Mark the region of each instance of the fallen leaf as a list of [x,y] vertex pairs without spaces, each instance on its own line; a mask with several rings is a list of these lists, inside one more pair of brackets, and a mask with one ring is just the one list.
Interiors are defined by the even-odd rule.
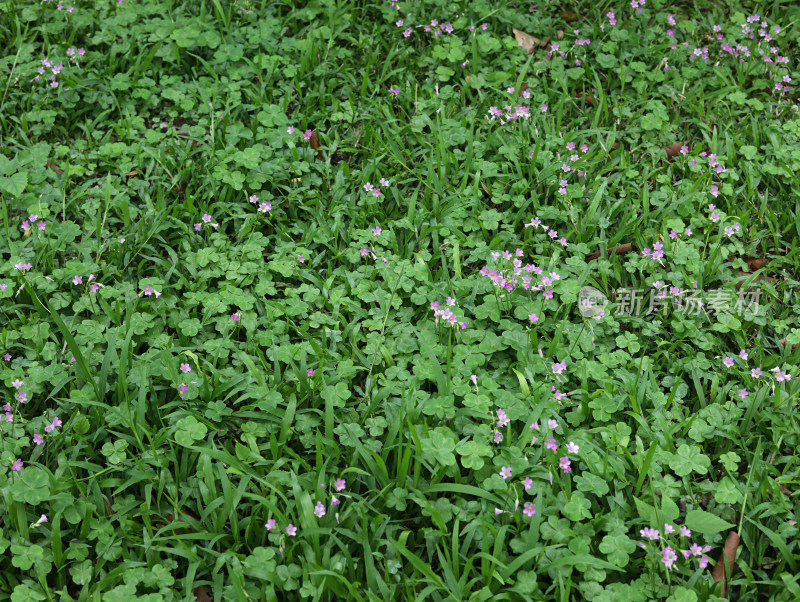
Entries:
[[688,141],[684,142],[679,141],[675,143],[668,146],[664,147],[668,158],[672,158],[678,155],[682,146],[688,144]]
[[316,130],[312,132],[310,139],[310,145],[313,150],[317,150],[316,159],[321,160],[322,158],[322,151],[316,149],[319,149],[321,145],[319,143]]
[[485,183],[481,182],[481,186],[488,196],[489,195],[491,198],[491,193],[488,187]]
[[748,265],[749,269],[754,272],[761,268],[766,260],[764,257],[760,258],[749,258],[745,257],[744,260]]
[[568,23],[571,23],[577,20],[577,15],[575,11],[570,10],[566,10],[561,13],[561,18]]
[[48,167],[58,175],[62,175],[65,171],[57,168],[48,160],[46,163],[45,167]]
[[540,45],[541,40],[531,35],[516,29],[517,28],[512,28],[513,33],[517,41],[519,46],[526,50],[527,54],[532,54],[536,48]]
[[203,586],[197,586],[192,591],[195,596],[197,602],[211,602],[211,598]]
[[735,286],[738,290],[746,281],[747,283],[752,276],[752,282],[757,282],[762,279],[767,281],[771,283],[775,280],[773,277],[760,274],[755,274],[750,272],[738,271],[738,275],[739,279],[736,281]]
[[[618,255],[629,253],[632,249],[632,243],[626,243],[619,245],[613,249],[607,249],[607,255],[610,256],[613,254]],[[600,250],[594,252],[587,255],[585,259],[587,263],[588,262],[600,258]]]
[[726,592],[727,580],[725,577],[725,561],[727,558],[728,564],[728,578],[732,575],[736,555],[740,539],[739,535],[734,531],[730,531],[726,539],[723,550],[717,563],[712,572],[712,577],[715,582],[723,581],[721,592],[721,596],[725,598]]
[[139,175],[139,171],[135,169],[131,171],[125,174],[125,175],[129,177]]
[[557,37],[559,40],[563,39],[564,35],[564,31],[562,30],[557,30]]

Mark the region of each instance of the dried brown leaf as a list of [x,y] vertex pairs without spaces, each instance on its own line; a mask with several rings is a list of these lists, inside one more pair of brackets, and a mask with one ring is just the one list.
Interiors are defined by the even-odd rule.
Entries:
[[195,596],[197,602],[211,602],[212,599],[207,592],[203,586],[198,586],[193,589],[193,593]]
[[321,160],[322,158],[322,151],[318,150],[321,146],[318,140],[317,132],[316,130],[312,132],[310,139],[310,145],[313,150],[317,150],[316,159]]
[[128,172],[125,175],[129,177],[135,176],[139,175],[139,171],[135,169]]
[[567,10],[560,14],[561,18],[568,23],[571,23],[577,20],[577,13],[572,10]]
[[527,54],[532,54],[536,48],[540,45],[541,40],[533,36],[515,28],[512,28],[513,33],[517,41],[519,46],[526,50]]
[[679,141],[664,148],[668,158],[672,158],[678,155],[681,147],[689,142],[683,142]]
[[738,279],[735,284],[736,289],[742,288],[740,287],[747,282],[751,282],[752,283],[757,282],[763,279],[771,283],[775,280],[773,277],[761,274],[755,274],[750,272],[738,271]]
[[721,596],[725,598],[726,592],[727,580],[725,577],[725,561],[727,558],[728,566],[728,577],[730,577],[733,571],[735,559],[740,539],[739,535],[734,531],[730,531],[726,539],[723,550],[717,563],[712,572],[712,577],[715,582],[723,581],[721,592]]
[[[607,255],[611,256],[612,254],[619,255],[625,254],[631,252],[632,248],[632,243],[625,243],[620,245],[613,249],[607,249]],[[600,258],[600,250],[594,252],[587,255],[585,259],[588,262]]]

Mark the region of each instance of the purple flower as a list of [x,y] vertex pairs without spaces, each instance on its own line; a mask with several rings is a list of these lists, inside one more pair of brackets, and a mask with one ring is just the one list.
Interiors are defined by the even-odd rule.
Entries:
[[525,503],[523,513],[524,514],[530,518],[532,518],[536,511],[535,509],[535,505],[532,503]]
[[43,435],[37,433],[33,435],[33,440],[36,445],[40,445],[43,444],[44,440]]
[[314,512],[315,516],[319,518],[323,517],[326,513],[326,509],[324,504],[320,501],[318,501],[315,507]]
[[660,535],[658,530],[646,527],[642,529],[641,528],[640,533],[641,537],[648,540],[655,541],[659,539]]
[[547,437],[546,441],[545,442],[545,448],[550,449],[554,452],[556,452],[558,446],[557,445],[555,441],[556,440],[551,437]]
[[559,462],[559,466],[565,474],[571,472],[571,462],[568,456],[565,456],[560,458]]
[[287,534],[292,537],[296,535],[297,529],[297,527],[290,523],[285,529]]
[[661,561],[667,569],[671,571],[673,565],[677,559],[677,555],[674,549],[668,546],[662,551],[662,557]]
[[691,535],[691,531],[688,527],[684,526],[681,526],[680,529],[681,536],[688,537],[692,536]]
[[13,462],[11,467],[12,471],[19,471],[22,469],[23,465],[23,461],[20,459],[15,459]]
[[191,366],[187,363],[181,363],[179,368],[181,372],[186,373],[190,372],[191,370]]
[[271,531],[276,526],[276,522],[274,519],[270,519],[265,523],[265,528],[269,531]]
[[511,467],[502,467],[500,472],[500,476],[504,479],[509,479],[512,475],[512,471]]
[[334,483],[334,489],[338,492],[344,490],[346,486],[346,482],[345,479],[339,478]]

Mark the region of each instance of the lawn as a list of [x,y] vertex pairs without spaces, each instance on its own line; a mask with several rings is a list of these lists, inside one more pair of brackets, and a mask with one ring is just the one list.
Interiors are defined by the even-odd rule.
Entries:
[[800,600],[800,370],[800,216],[797,3],[644,0],[580,2],[307,0],[0,0],[0,405],[0,601],[525,601]]

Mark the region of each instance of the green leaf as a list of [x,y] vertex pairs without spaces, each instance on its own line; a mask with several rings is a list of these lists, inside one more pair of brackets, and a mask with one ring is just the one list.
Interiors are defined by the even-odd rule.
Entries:
[[4,192],[15,197],[19,197],[23,192],[27,184],[27,172],[18,172],[9,177],[0,177],[0,191]]
[[701,474],[706,474],[711,460],[701,452],[699,446],[684,444],[678,448],[677,453],[673,455],[669,462],[669,466],[679,476],[686,476],[693,472]]
[[721,504],[740,504],[743,500],[743,496],[736,483],[729,477],[724,477],[717,485],[714,495],[716,501]]
[[733,528],[735,525],[729,523],[709,512],[700,509],[691,511],[686,515],[685,524],[690,530],[705,534],[710,534],[717,533],[724,530]]
[[195,441],[203,439],[207,432],[207,428],[204,424],[199,422],[192,416],[187,416],[178,421],[177,425],[177,429],[175,433],[175,439],[179,444],[187,446],[193,445]]
[[443,466],[450,466],[456,463],[455,455],[451,452],[455,449],[452,432],[447,427],[438,427],[431,432],[430,436],[421,440],[422,453],[429,458],[433,459],[439,464]]

